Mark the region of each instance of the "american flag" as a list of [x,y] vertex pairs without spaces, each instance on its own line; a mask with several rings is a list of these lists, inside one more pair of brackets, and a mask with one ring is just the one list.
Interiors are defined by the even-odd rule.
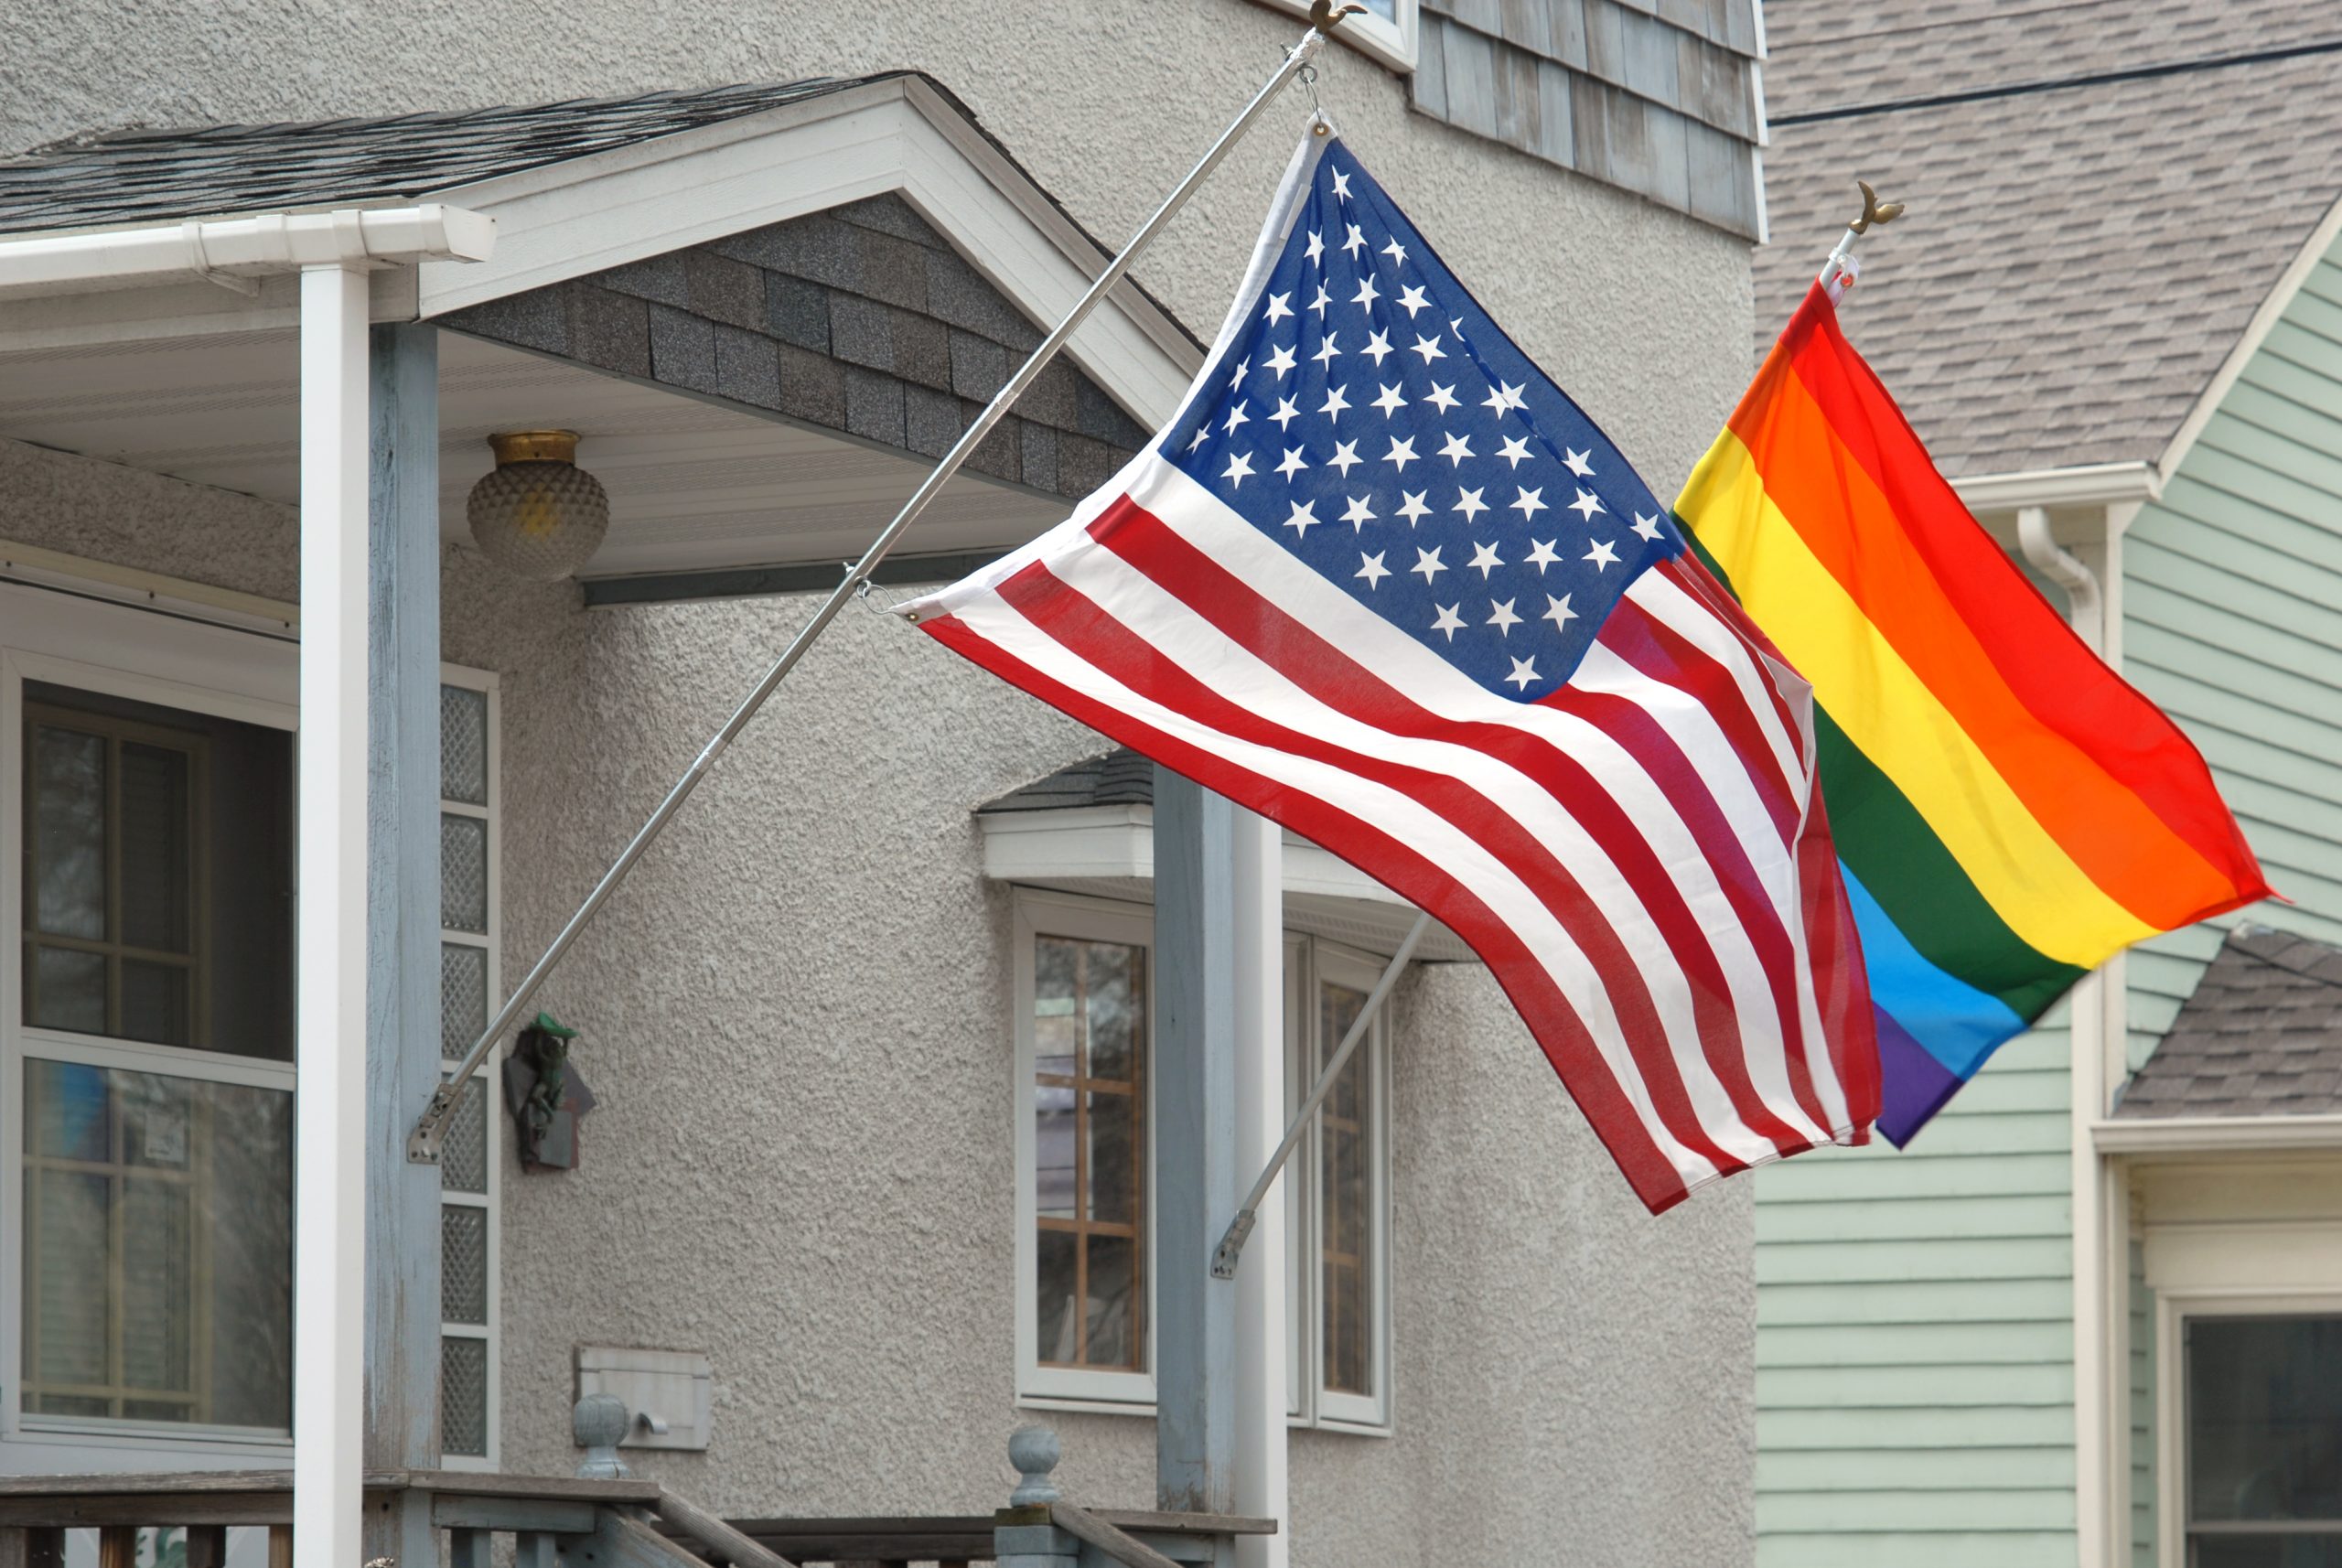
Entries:
[[1863,970],[1817,788],[1810,693],[1686,550],[1671,517],[1606,436],[1500,330],[1338,138],[1307,136],[1288,174],[1228,322],[1176,420],[1063,524],[965,581],[903,607],[945,645],[1092,726],[1324,846],[1444,921],[1486,961],[1638,1194],[1655,1213],[1715,1177],[1827,1142],[1863,1142],[1878,1110],[1876,1053]]

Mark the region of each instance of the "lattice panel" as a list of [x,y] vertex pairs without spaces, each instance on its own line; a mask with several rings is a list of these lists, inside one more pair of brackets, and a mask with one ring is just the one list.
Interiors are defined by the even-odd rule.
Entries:
[[485,934],[488,921],[488,827],[482,819],[442,813],[442,923],[446,928]]
[[485,1195],[488,1190],[488,1098],[485,1085],[496,1068],[492,1062],[483,1067],[460,1092],[456,1112],[446,1127],[442,1151],[442,1185],[446,1191]]
[[441,1393],[442,1449],[445,1454],[485,1458],[488,1447],[488,1346],[485,1340],[446,1336],[443,1339]]
[[460,1059],[476,1042],[488,1019],[488,954],[486,949],[456,943],[445,943],[442,951],[442,1056]]
[[450,1322],[486,1326],[488,1308],[488,1236],[486,1209],[450,1204],[442,1207],[443,1319]]
[[442,798],[484,807],[488,800],[488,727],[486,693],[451,685],[443,685],[441,698],[442,751]]

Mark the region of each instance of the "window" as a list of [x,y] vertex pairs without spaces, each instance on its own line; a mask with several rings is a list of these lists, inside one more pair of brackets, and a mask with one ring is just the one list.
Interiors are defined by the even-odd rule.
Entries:
[[[1333,1086],[1287,1172],[1288,1223],[1293,1263],[1290,1369],[1293,1415],[1303,1423],[1357,1430],[1388,1431],[1391,1423],[1389,1332],[1389,1028],[1387,1013],[1379,1014]],[[1288,1101],[1298,1107],[1360,1014],[1385,961],[1323,942],[1295,940],[1287,946]]]
[[18,1420],[26,1427],[179,1430],[261,1436],[289,1431],[291,1343],[293,740],[287,730],[145,699],[131,693],[27,679],[12,684],[19,850],[17,997],[5,1076],[23,1089],[14,1139],[21,1196]]
[[1088,900],[1019,899],[1017,960],[1019,1122],[1019,1357],[1026,1393],[1070,1399],[1143,1403],[1153,1399],[1150,1346],[1151,1242],[1147,1224],[1152,955],[1146,918]]
[[[1149,1181],[1152,971],[1151,914],[1143,908],[1020,889],[1015,901],[1019,1394],[1034,1400],[1142,1409],[1152,1404]],[[1298,1421],[1331,1428],[1384,1432],[1390,1428],[1388,1024],[1378,1017],[1288,1165],[1292,1411]],[[1287,940],[1288,1099],[1296,1106],[1361,1009],[1383,961],[1296,936]]]
[[2184,1321],[2186,1562],[2189,1568],[2342,1568],[2342,1316],[2193,1316]]
[[[1417,0],[1356,0],[1366,6],[1365,13],[1350,16],[1333,31],[1334,38],[1401,72],[1412,71],[1417,63],[1418,12]],[[1273,0],[1280,8],[1305,16],[1309,10],[1308,0]]]
[[[447,1133],[442,1155],[442,1448],[450,1467],[491,1468],[497,1453],[502,1116],[498,1114],[499,1062],[492,1057],[466,1086]],[[475,1043],[501,996],[499,957],[500,917],[497,697],[492,677],[448,668],[441,688],[442,1069],[452,1069]]]

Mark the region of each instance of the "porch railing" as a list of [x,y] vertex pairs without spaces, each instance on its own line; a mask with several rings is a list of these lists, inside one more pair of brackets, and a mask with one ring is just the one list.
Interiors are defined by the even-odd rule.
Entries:
[[[1022,1477],[1009,1506],[991,1515],[910,1515],[885,1518],[723,1520],[650,1479],[527,1477],[428,1470],[369,1473],[364,1481],[370,1505],[397,1492],[426,1492],[434,1528],[446,1536],[449,1568],[492,1568],[500,1535],[510,1538],[515,1568],[903,1568],[913,1563],[961,1568],[982,1562],[1016,1568],[1232,1568],[1236,1538],[1275,1530],[1271,1520],[1224,1516],[1084,1509],[1065,1501],[1053,1482],[1059,1445],[1046,1427],[1017,1433],[1009,1450]],[[231,1529],[265,1530],[267,1568],[293,1568],[292,1473],[252,1471],[0,1477],[0,1568],[66,1568],[69,1531],[95,1530],[98,1568],[132,1568],[162,1561],[161,1532],[182,1531],[184,1568],[226,1568]]]

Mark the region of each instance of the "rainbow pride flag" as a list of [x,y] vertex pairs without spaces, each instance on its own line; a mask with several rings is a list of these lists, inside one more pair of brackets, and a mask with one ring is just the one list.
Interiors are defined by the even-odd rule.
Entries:
[[2098,659],[1964,508],[1874,373],[1842,337],[1832,301],[1818,285],[1808,295],[1676,505],[1702,556],[1815,690],[1821,783],[1876,1008],[1885,1102],[1878,1131],[1901,1146],[1977,1071],[1998,1045],[2028,1026],[2083,974],[2128,944],[2256,901],[2270,889],[2199,753],[2168,717]]

